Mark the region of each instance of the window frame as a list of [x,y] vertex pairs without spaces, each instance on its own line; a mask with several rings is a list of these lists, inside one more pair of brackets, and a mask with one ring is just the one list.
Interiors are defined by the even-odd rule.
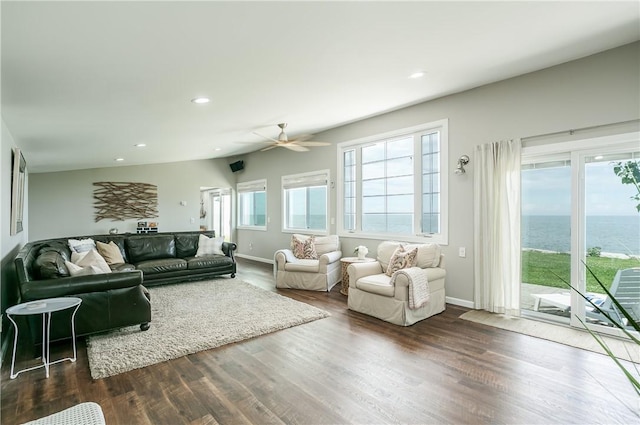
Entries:
[[[260,179],[246,182],[239,182],[236,186],[237,218],[237,229],[243,230],[256,230],[265,231],[267,230],[268,218],[267,214],[268,208],[267,185],[267,179]],[[265,208],[264,212],[265,216],[265,223],[263,226],[259,225],[243,225],[241,218],[242,213],[240,197],[244,194],[249,193],[256,193],[259,192],[265,192]]]
[[[448,155],[449,138],[448,131],[448,118],[396,130],[337,144],[337,180],[341,183],[337,185],[336,232],[341,237],[366,239],[387,240],[392,239],[410,242],[435,243],[442,245],[448,245],[448,216],[449,212],[448,199],[448,182],[449,178]],[[408,136],[413,136],[414,140],[413,151],[413,197],[414,204],[413,215],[413,234],[388,233],[382,232],[375,233],[362,231],[362,157],[361,148],[371,144],[399,139]],[[421,136],[435,131],[439,131],[439,179],[440,233],[425,234],[421,232],[423,215],[422,206],[423,193],[422,186],[422,157]],[[345,173],[344,154],[349,151],[354,151],[355,159],[355,230],[345,229],[345,201],[344,197]]]
[[[289,175],[281,176],[282,210],[282,233],[312,233],[318,235],[329,235],[330,195],[330,169],[324,169],[315,171]],[[308,196],[308,190],[313,187],[322,187],[322,184],[315,184],[324,181],[325,193],[325,229],[312,229],[306,228],[288,227],[288,203],[287,190],[297,188],[306,188]],[[308,206],[309,199],[307,195],[306,200]],[[309,209],[306,213],[308,219]]]

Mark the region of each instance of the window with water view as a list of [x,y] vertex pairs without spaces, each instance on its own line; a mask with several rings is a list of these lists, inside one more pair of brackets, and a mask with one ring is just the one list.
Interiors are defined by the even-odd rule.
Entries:
[[447,129],[446,120],[399,135],[390,135],[369,141],[345,145],[340,148],[343,181],[341,210],[342,216],[342,228],[346,232],[372,236],[409,238],[416,237],[428,237],[440,243],[447,244],[446,207],[446,192],[442,190],[446,185],[446,170]]

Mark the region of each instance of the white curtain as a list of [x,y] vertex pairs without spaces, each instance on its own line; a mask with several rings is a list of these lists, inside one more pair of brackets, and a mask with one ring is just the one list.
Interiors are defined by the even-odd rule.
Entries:
[[474,201],[475,233],[474,237],[475,297],[475,307],[492,312],[516,316],[520,314],[519,305],[521,272],[520,249],[520,168],[521,160],[520,156],[521,146],[520,140],[508,140],[477,146],[475,154],[474,181]]

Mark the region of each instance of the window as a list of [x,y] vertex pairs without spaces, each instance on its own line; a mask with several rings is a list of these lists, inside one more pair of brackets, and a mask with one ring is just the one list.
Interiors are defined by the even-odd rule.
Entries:
[[262,230],[266,230],[266,180],[257,180],[255,181],[238,183],[237,187],[238,195],[238,228],[253,228]]
[[315,172],[286,176],[282,176],[283,200],[283,231],[305,231],[326,232],[328,228],[327,222],[328,210],[328,193],[329,169]]
[[422,241],[427,237],[440,244],[447,244],[447,156],[448,120],[441,121],[342,144],[338,148],[340,181],[338,200],[339,233],[343,235],[353,234],[365,238],[399,238],[406,240]]

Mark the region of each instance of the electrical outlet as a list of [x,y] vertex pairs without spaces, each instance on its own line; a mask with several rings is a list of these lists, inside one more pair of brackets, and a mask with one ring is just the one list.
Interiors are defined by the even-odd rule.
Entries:
[[195,218],[191,217],[193,218],[190,218],[190,222],[191,224],[195,224]]
[[466,256],[466,248],[464,247],[460,247],[459,250],[459,257],[465,258]]
[[253,249],[253,245],[251,241],[249,244],[249,250],[252,250]]

